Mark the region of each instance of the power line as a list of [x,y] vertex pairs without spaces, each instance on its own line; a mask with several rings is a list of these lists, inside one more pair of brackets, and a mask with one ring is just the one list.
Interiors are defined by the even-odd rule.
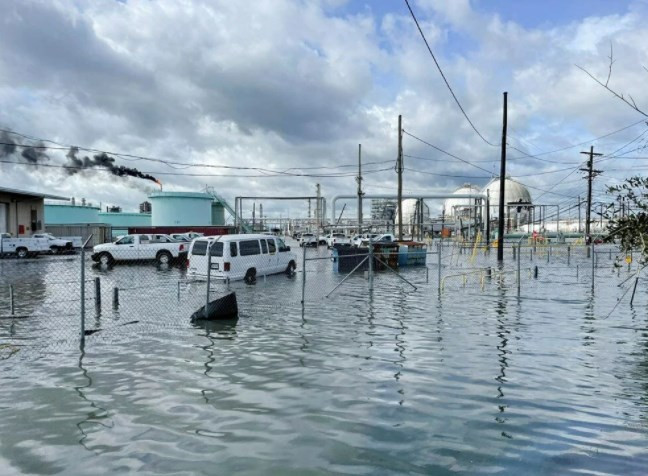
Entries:
[[458,160],[471,166],[487,173],[493,175],[491,171],[484,168],[480,166],[476,165],[469,161],[455,155],[416,136],[412,134],[405,130],[403,130],[403,133],[440,152]]
[[[622,128],[603,135],[595,138],[590,139],[586,141],[574,144],[557,149],[541,152],[530,156],[535,157],[541,155],[546,155],[554,153],[559,152],[591,143],[610,136],[628,129],[637,125],[644,122],[648,123],[644,118],[640,120]],[[517,159],[522,157],[517,157],[509,159],[510,160]]]
[[[242,170],[250,170],[262,172],[275,173],[290,175],[288,172],[295,170],[307,170],[330,169],[355,167],[355,164],[344,164],[333,166],[301,167],[292,167],[280,170],[257,167],[233,166],[203,163],[189,163],[136,155],[113,152],[78,146],[63,146],[57,147],[40,145],[18,144],[7,142],[0,142],[0,145],[10,146],[28,149],[49,150],[69,150],[74,147],[80,151],[95,153],[103,153],[127,160],[131,159],[149,161],[160,163],[175,168],[174,165],[183,166],[178,168],[202,167],[207,168]],[[365,165],[371,165],[391,163],[391,160],[366,162]],[[41,138],[37,140],[43,141]],[[1,129],[0,132],[5,132]]]
[[487,140],[479,131],[468,116],[445,76],[425,36],[413,11],[408,0],[404,0],[408,9],[429,52],[441,76],[452,96],[455,102],[472,128],[483,141],[487,144],[495,147],[499,147],[499,144],[494,144]]
[[[162,176],[184,176],[207,177],[240,177],[261,178],[284,177],[309,177],[328,178],[355,177],[355,173],[325,174],[299,174],[293,173],[268,175],[268,174],[251,175],[227,174],[184,173],[151,171],[141,171],[141,173]],[[112,172],[108,169],[97,167],[84,167],[63,165],[26,162],[21,162],[4,160],[0,160],[0,163],[27,166],[54,168],[83,171],[97,171]],[[378,173],[393,170],[393,166],[379,169],[364,171],[363,174]]]

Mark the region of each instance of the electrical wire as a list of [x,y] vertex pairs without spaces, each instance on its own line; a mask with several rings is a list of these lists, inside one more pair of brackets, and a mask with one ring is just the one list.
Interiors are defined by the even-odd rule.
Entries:
[[[272,175],[264,174],[253,175],[225,174],[186,173],[151,171],[140,171],[141,173],[162,176],[184,176],[207,177],[247,177],[260,178],[283,177],[307,177],[328,178],[355,177],[356,173],[322,174],[317,174],[277,173]],[[99,167],[83,167],[52,164],[0,160],[0,163],[28,166],[53,168],[57,168],[69,170],[86,171],[100,171],[113,173],[108,169]],[[364,171],[363,169],[363,174],[370,174],[393,170],[393,166],[379,169]]]
[[491,171],[475,164],[467,160],[457,156],[416,136],[413,134],[403,129],[403,133],[438,151],[451,157],[464,163],[487,173],[493,176]]
[[487,144],[495,147],[499,147],[499,144],[492,143],[485,138],[476,127],[468,116],[449,83],[432,50],[425,36],[413,11],[408,0],[405,0],[405,3],[428,50],[446,86],[450,92],[455,102],[472,128],[483,141]]

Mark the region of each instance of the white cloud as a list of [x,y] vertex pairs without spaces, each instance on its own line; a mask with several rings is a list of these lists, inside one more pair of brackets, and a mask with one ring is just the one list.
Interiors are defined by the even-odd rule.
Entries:
[[[395,160],[397,115],[403,114],[406,129],[464,158],[474,161],[496,174],[499,150],[482,143],[458,111],[403,5],[379,19],[367,8],[360,14],[345,14],[347,1],[306,2],[275,0],[253,2],[145,0],[72,2],[37,0],[9,0],[0,23],[0,126],[63,142],[185,162],[268,168],[331,166],[356,162],[357,144],[362,143],[366,161]],[[496,143],[501,133],[501,91],[509,90],[511,142],[532,153],[582,141],[628,124],[641,118],[574,67],[578,63],[599,75],[606,75],[606,58],[612,41],[617,61],[611,84],[648,108],[648,92],[642,86],[647,74],[640,66],[648,65],[646,12],[640,3],[609,17],[587,18],[561,27],[531,29],[473,9],[469,2],[422,1],[413,3],[430,44],[468,114],[483,134]],[[102,173],[66,176],[49,169],[2,164],[3,183],[21,183],[24,188],[40,189],[133,207],[146,197],[135,180],[107,181]],[[298,195],[312,192],[319,181],[326,196],[355,191],[354,178],[285,178],[160,176],[167,189],[198,189],[208,183],[229,198],[241,193]],[[443,161],[406,160],[406,167],[448,175],[484,176],[489,174],[448,158]],[[468,180],[406,172],[406,190],[451,188]],[[257,175],[253,172],[207,168],[173,169],[152,161],[119,162],[148,172]],[[395,190],[394,172],[366,176],[365,185],[369,191]],[[509,169],[515,175],[550,170],[552,163],[513,161]],[[406,137],[406,154],[441,159],[443,155]],[[539,188],[553,185],[564,172],[523,179]],[[639,134],[639,127],[602,142],[613,148]],[[553,160],[578,161],[578,148],[550,156]],[[64,163],[64,153],[51,152],[52,162]],[[575,194],[578,183],[555,189]],[[376,169],[390,164],[367,166]]]

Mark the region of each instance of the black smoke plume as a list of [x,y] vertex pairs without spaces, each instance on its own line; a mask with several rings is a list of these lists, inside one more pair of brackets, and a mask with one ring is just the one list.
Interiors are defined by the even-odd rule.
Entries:
[[39,141],[36,145],[23,144],[14,140],[8,133],[3,131],[0,135],[0,158],[9,157],[15,155],[20,150],[21,152],[19,157],[31,164],[37,164],[43,160],[49,160],[49,156],[44,151],[45,148],[43,143]]
[[73,175],[86,169],[101,168],[108,170],[114,175],[121,177],[128,176],[152,181],[161,184],[158,180],[151,175],[143,173],[136,169],[118,165],[115,165],[115,159],[109,156],[105,153],[96,154],[91,158],[87,156],[80,158],[77,156],[79,149],[75,147],[71,147],[66,156],[68,158],[67,171],[69,175]]
[[21,155],[26,161],[33,164],[37,164],[42,160],[47,160],[50,158],[42,151],[44,150],[37,147],[42,147],[42,144],[39,144],[35,147],[27,147],[23,148]]
[[6,132],[2,132],[0,135],[0,158],[6,157],[10,156],[15,153],[16,148],[16,144]]

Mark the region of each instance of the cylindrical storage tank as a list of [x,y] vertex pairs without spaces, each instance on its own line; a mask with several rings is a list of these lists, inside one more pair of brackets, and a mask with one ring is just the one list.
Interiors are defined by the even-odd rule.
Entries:
[[99,216],[100,208],[91,206],[81,206],[65,204],[45,204],[44,209],[44,222],[48,225],[79,224],[100,223]]
[[211,206],[211,225],[225,225],[225,211],[224,207],[220,202],[214,201]]
[[210,226],[212,219],[212,207],[213,198],[210,194],[195,192],[166,192],[162,191],[153,193],[148,197],[152,207],[152,213],[151,226]]

